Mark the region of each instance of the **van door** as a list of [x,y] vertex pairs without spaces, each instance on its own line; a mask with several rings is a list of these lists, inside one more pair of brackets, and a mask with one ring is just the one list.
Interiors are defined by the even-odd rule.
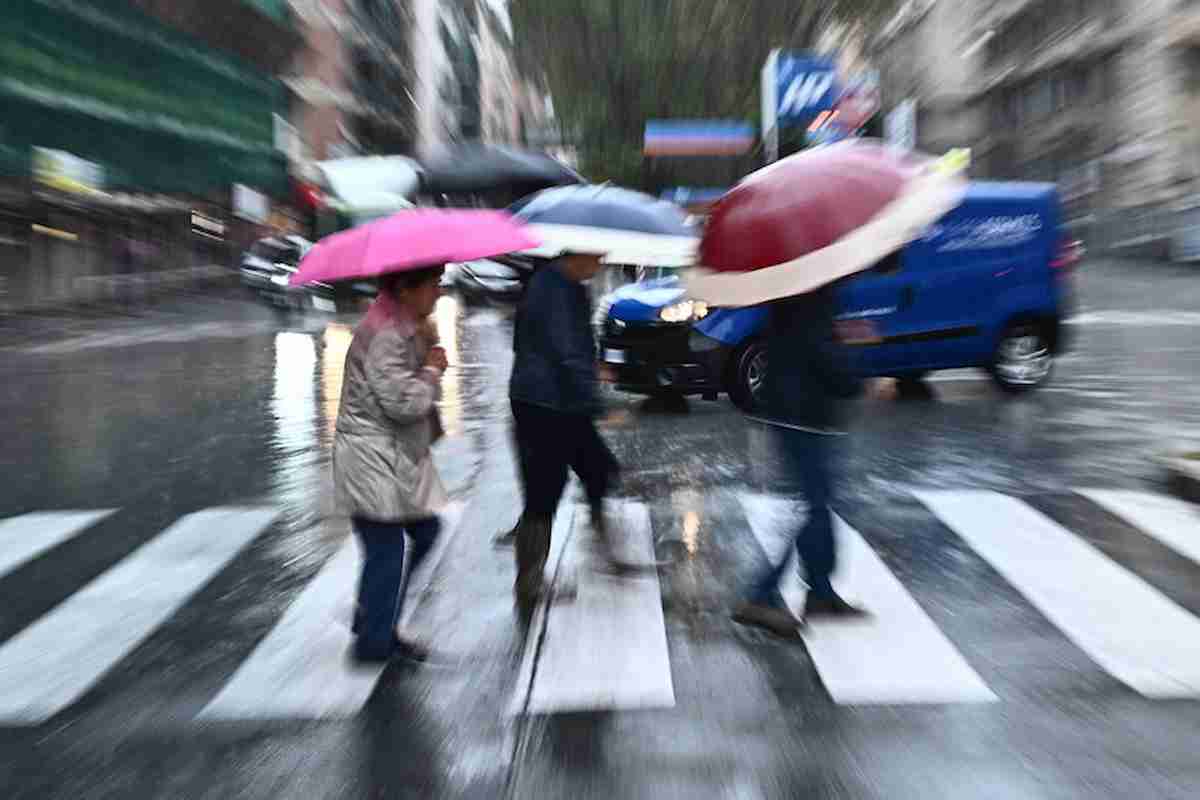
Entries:
[[980,365],[990,360],[996,303],[1025,282],[1038,253],[1029,246],[1038,237],[1044,221],[1028,207],[989,198],[970,198],[935,226],[928,236],[909,245],[912,280],[911,310],[916,322],[911,331],[909,363],[915,369],[939,369]]
[[891,375],[904,368],[909,361],[907,339],[915,324],[912,317],[913,277],[906,250],[890,255],[873,267],[846,280],[837,289],[839,311],[838,320],[862,320],[871,323],[877,336],[870,341],[853,343],[850,353],[854,370],[865,376]]

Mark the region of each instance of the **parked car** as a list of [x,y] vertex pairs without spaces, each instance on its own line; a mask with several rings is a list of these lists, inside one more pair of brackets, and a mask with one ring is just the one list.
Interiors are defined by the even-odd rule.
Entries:
[[240,274],[243,285],[255,290],[268,290],[281,284],[274,278],[280,278],[286,286],[286,277],[294,272],[301,259],[313,244],[300,236],[290,235],[278,238],[271,237],[258,240],[243,254],[240,265]]
[[[974,182],[961,205],[929,229],[923,237],[869,269],[838,284],[839,319],[869,320],[877,335],[868,343],[854,345],[852,364],[861,375],[916,379],[933,370],[968,367],[985,367],[1001,388],[1016,393],[1044,384],[1065,344],[1063,320],[1070,313],[1072,272],[1082,255],[1082,246],[1064,235],[1059,197],[1053,184]],[[767,313],[763,307],[721,309],[688,300],[678,279],[671,277],[622,287],[605,298],[600,357],[616,371],[618,389],[645,394],[676,393],[714,398],[723,391],[742,409],[755,408],[768,366],[762,335]]]
[[297,286],[290,283],[290,276],[297,271],[299,262],[313,244],[302,237],[291,235],[258,240],[243,256],[240,271],[243,284],[254,291],[265,301],[278,308],[286,310],[314,310],[331,313],[352,308],[363,298],[374,296],[376,289],[373,283],[368,281],[334,285],[319,283]]

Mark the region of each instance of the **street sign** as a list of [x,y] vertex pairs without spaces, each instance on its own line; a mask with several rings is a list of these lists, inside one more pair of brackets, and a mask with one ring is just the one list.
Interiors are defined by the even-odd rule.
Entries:
[[645,126],[643,154],[650,156],[738,155],[746,152],[752,148],[754,143],[754,127],[750,124],[734,120],[648,120]]
[[805,124],[820,112],[831,109],[837,99],[837,66],[832,58],[799,52],[781,52],[775,61],[775,83],[777,95],[776,114],[779,124],[792,123]]

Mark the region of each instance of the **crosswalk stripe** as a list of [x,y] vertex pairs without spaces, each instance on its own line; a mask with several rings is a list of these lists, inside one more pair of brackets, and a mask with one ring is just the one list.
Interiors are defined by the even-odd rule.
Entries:
[[[582,529],[585,515],[572,508],[573,534],[563,538],[567,571],[576,577],[576,596],[570,601],[552,604],[546,613],[544,638],[531,635],[521,676],[532,679],[532,686],[519,682],[512,712],[549,713],[594,710],[618,710],[673,707],[675,699],[658,575],[656,569],[618,579],[603,576],[588,566],[589,538]],[[623,502],[612,505],[613,540],[623,540],[623,555],[632,561],[649,564],[654,559],[649,511],[643,503]]]
[[0,520],[0,576],[4,576],[16,568],[87,529],[103,518],[115,513],[115,509],[100,509],[102,510],[37,512]]
[[[354,638],[349,626],[352,598],[357,585],[361,561],[360,548],[354,536],[349,536],[337,552],[311,581],[264,640],[257,647],[218,694],[199,714],[200,719],[320,719],[349,717],[359,711],[368,700],[385,667],[381,665],[355,665],[347,658]],[[461,518],[462,506],[454,503],[442,513],[443,528],[420,573],[412,577],[401,625],[410,620],[421,594],[428,585]]]
[[[849,705],[993,702],[997,697],[856,530],[835,516],[840,568],[835,582],[871,612],[871,617],[850,623],[813,621],[803,632],[804,641],[825,686],[836,703]],[[792,559],[790,535],[794,525],[796,505],[788,499],[742,492],[738,497],[751,528],[773,564],[785,554]],[[791,609],[800,612],[805,592],[797,570],[786,571],[781,593]]]
[[919,491],[913,493],[1096,662],[1109,673],[1143,695],[1159,698],[1200,696],[1200,660],[1196,643],[1200,641],[1200,621],[1149,585],[1052,520],[1017,499],[988,491]]
[[1148,535],[1200,565],[1200,509],[1189,503],[1169,497],[1145,492],[1133,491],[1089,489],[1076,489],[1077,493],[1125,520]]
[[41,723],[77,700],[119,661],[169,617],[277,517],[274,509],[221,507],[186,515],[0,647],[0,720],[21,723]]

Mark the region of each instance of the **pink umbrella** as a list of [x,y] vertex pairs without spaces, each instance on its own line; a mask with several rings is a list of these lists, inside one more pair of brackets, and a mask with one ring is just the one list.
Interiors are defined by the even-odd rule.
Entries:
[[532,248],[540,244],[509,214],[501,211],[412,209],[324,238],[309,251],[290,280],[292,284],[364,278],[451,262],[474,260]]

